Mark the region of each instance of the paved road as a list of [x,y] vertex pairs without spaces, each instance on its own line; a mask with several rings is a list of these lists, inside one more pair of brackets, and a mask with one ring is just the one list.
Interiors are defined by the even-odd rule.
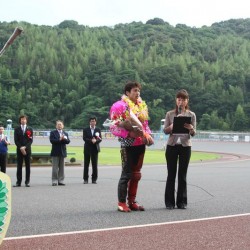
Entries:
[[[111,167],[103,166],[99,168],[99,179],[97,185],[90,184],[82,185],[82,167],[66,167],[66,187],[52,187],[50,179],[51,173],[51,168],[33,168],[31,176],[31,188],[22,187],[12,190],[12,217],[6,240],[3,244],[3,249],[12,249],[18,245],[23,246],[17,249],[59,249],[60,242],[60,249],[70,249],[63,246],[71,245],[71,249],[86,249],[80,243],[85,239],[88,243],[89,249],[102,249],[101,244],[107,249],[118,249],[117,244],[122,244],[121,250],[126,248],[123,244],[125,234],[132,242],[143,241],[146,245],[141,249],[155,249],[174,242],[180,242],[177,237],[179,228],[187,228],[182,232],[183,239],[189,239],[189,243],[193,248],[187,246],[181,249],[199,249],[202,245],[204,249],[250,249],[236,246],[244,246],[249,243],[249,224],[244,224],[245,220],[249,222],[249,216],[218,220],[197,223],[189,221],[199,219],[241,214],[248,214],[250,210],[249,190],[250,162],[249,158],[237,158],[233,157],[228,162],[219,161],[207,163],[203,162],[191,164],[188,173],[188,209],[168,211],[164,205],[164,192],[167,173],[165,165],[144,166],[137,199],[146,207],[146,212],[120,213],[116,211],[117,197],[117,184],[120,173],[120,166]],[[223,152],[250,156],[248,143],[222,143],[194,142],[193,150],[216,152]],[[242,229],[241,238],[232,238],[230,233],[222,235],[224,248],[217,248],[223,242],[217,237],[214,241],[214,248],[208,244],[215,232],[221,236],[221,230],[231,229]],[[60,233],[53,241],[51,237],[37,238],[39,248],[29,248],[32,239],[14,239],[9,237],[28,236],[46,234],[53,234]],[[156,224],[151,231],[145,228],[145,224],[154,224],[156,223],[165,223],[163,229]],[[125,231],[120,231],[106,230],[115,227],[133,227]],[[14,183],[15,179],[15,169],[13,168],[7,170]],[[60,235],[65,232],[87,231],[83,233]],[[174,223],[180,221],[188,221],[183,227]],[[130,249],[137,249],[139,245],[130,245]],[[224,245],[226,238],[228,243],[232,240],[231,245]],[[194,235],[201,237],[196,242]],[[164,249],[180,249],[172,247]],[[92,233],[88,230],[98,230]],[[152,239],[147,245],[147,239]],[[153,234],[154,241],[149,235]],[[52,242],[56,242],[54,248]],[[248,234],[244,233],[247,228]]]

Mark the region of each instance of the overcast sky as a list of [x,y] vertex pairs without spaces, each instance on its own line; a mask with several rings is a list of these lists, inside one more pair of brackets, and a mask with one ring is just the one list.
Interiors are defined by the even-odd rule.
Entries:
[[231,1],[227,0],[170,0],[118,0],[22,0],[3,1],[0,5],[0,22],[21,21],[25,21],[33,24],[54,26],[65,20],[75,20],[80,24],[92,27],[99,26],[113,26],[120,23],[130,23],[134,21],[140,21],[144,23],[148,20],[156,17],[160,18],[174,26],[177,24],[185,24],[192,27],[200,27],[204,25],[210,26],[213,23],[231,19],[244,18],[250,18],[250,1],[244,0]]

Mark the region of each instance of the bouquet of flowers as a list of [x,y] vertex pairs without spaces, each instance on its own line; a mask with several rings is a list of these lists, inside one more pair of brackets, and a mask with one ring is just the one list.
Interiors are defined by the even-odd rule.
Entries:
[[130,110],[129,110],[125,102],[121,101],[117,101],[119,102],[114,103],[112,107],[111,108],[110,114],[111,120],[107,120],[103,123],[105,123],[107,127],[108,122],[110,126],[113,125],[117,125],[119,126],[122,122],[127,121],[129,121],[130,124],[127,123],[127,126],[125,122],[124,124],[124,128],[129,130],[130,127],[136,126],[142,128],[142,124],[137,117],[130,108]]

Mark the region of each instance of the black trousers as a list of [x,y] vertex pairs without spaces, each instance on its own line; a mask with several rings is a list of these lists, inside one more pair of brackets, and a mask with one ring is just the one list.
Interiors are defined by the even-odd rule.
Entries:
[[22,180],[22,173],[23,159],[25,162],[25,167],[26,171],[25,180],[25,184],[29,184],[30,182],[30,160],[31,156],[32,155],[28,154],[24,156],[19,149],[17,152],[17,184],[21,184]]
[[121,176],[118,185],[118,201],[121,202],[125,203],[127,198],[129,203],[135,202],[139,180],[141,179],[141,170],[143,163],[145,151],[145,145],[141,145],[139,146],[133,146],[121,148],[121,152],[122,168]]
[[175,182],[177,170],[177,164],[179,165],[178,168],[178,184],[176,204],[178,206],[182,204],[187,205],[187,183],[186,181],[187,171],[191,155],[191,148],[190,146],[186,147],[181,146],[183,145],[179,145],[171,146],[167,145],[166,154],[165,153],[167,163],[168,175],[166,184],[165,195],[165,205],[168,206],[175,206]]
[[7,158],[7,154],[5,153],[0,153],[0,168],[1,172],[6,173],[6,168]]
[[88,150],[84,149],[84,168],[83,179],[87,181],[89,177],[89,169],[90,161],[91,159],[92,167],[92,173],[91,178],[92,176],[92,181],[96,181],[98,177],[98,168],[97,170],[98,162],[98,151],[96,150]]

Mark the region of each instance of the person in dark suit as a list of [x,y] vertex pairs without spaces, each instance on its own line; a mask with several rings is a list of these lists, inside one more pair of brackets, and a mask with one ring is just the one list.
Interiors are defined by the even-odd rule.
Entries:
[[33,142],[33,130],[31,127],[27,126],[28,118],[26,115],[21,115],[19,118],[19,124],[21,125],[14,129],[14,139],[16,147],[17,157],[17,175],[16,173],[17,178],[16,185],[13,187],[19,187],[21,186],[22,178],[22,171],[23,159],[25,162],[26,172],[25,185],[26,187],[30,187],[30,169],[31,149],[31,145]]
[[95,184],[97,183],[98,173],[98,168],[97,170],[98,164],[98,154],[100,151],[100,145],[99,145],[102,140],[101,132],[100,128],[96,127],[96,121],[97,123],[96,117],[91,117],[89,120],[90,126],[86,128],[83,129],[83,139],[85,143],[84,144],[84,172],[83,174],[84,184],[88,184],[89,172],[89,167],[90,161],[91,159],[92,167],[92,183]]
[[50,141],[52,145],[51,153],[52,161],[52,186],[57,186],[57,184],[61,186],[65,186],[64,179],[65,178],[64,171],[64,160],[67,156],[66,144],[70,144],[70,140],[68,135],[69,134],[64,131],[63,130],[64,126],[63,121],[60,120],[56,121],[56,130],[51,131],[50,134]]

